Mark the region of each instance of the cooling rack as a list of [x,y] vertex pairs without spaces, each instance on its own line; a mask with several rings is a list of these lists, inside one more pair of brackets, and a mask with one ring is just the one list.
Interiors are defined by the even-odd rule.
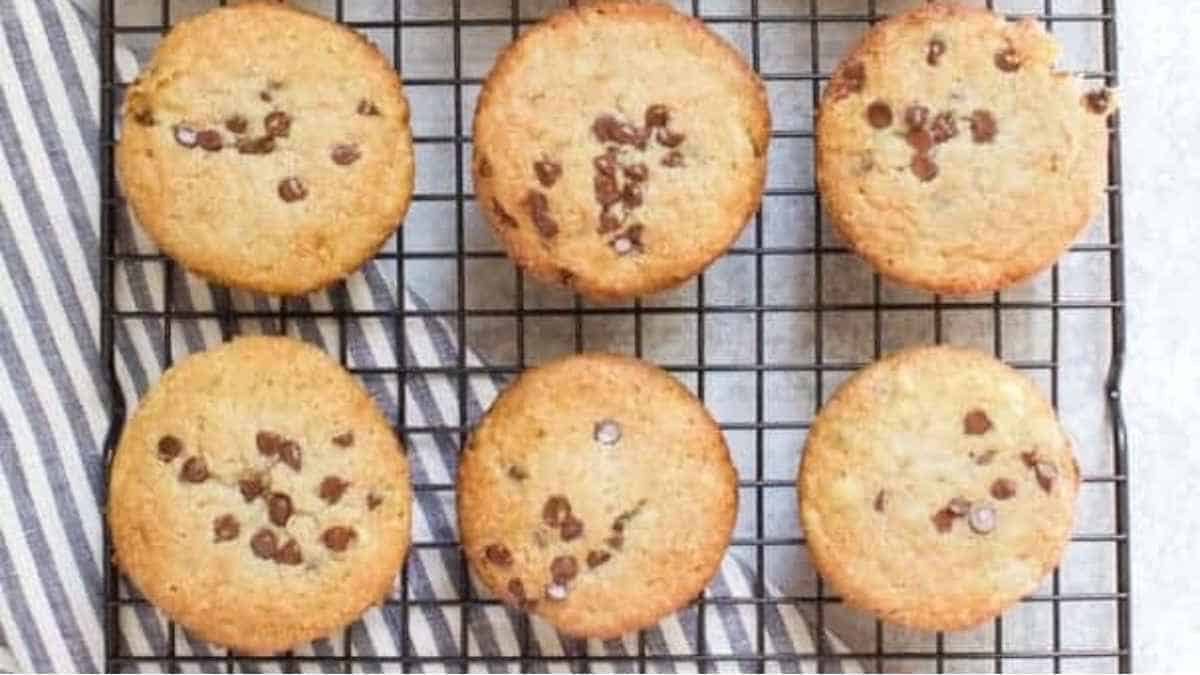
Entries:
[[[1112,122],[1105,212],[1053,269],[1017,289],[971,298],[946,298],[900,290],[862,266],[828,228],[812,178],[813,112],[829,73],[850,42],[868,26],[912,2],[877,0],[676,0],[676,7],[700,17],[740,47],[767,84],[773,110],[770,178],[762,207],[734,247],[705,274],[679,291],[625,305],[601,306],[527,282],[485,233],[472,198],[469,172],[471,106],[493,52],[559,3],[552,0],[299,1],[361,32],[391,55],[413,104],[419,185],[404,229],[369,264],[425,299],[414,303],[397,295],[388,311],[357,308],[343,282],[330,291],[328,304],[297,298],[269,301],[214,288],[211,308],[180,302],[181,288],[197,281],[138,237],[113,176],[113,145],[126,81],[118,75],[117,44],[146,50],[182,16],[222,0],[102,1],[100,16],[102,352],[113,401],[106,451],[110,454],[141,386],[130,384],[120,360],[146,338],[163,367],[187,351],[179,335],[205,322],[217,325],[222,340],[249,329],[293,333],[298,322],[322,322],[337,338],[337,356],[353,373],[395,389],[394,423],[409,448],[425,439],[457,446],[479,414],[468,399],[468,383],[479,377],[500,383],[552,353],[602,347],[637,354],[663,365],[696,391],[713,410],[734,447],[740,475],[741,512],[731,551],[752,570],[750,593],[721,595],[711,588],[694,602],[688,651],[676,653],[649,645],[643,632],[622,656],[596,651],[586,642],[564,640],[564,653],[548,656],[531,648],[531,620],[520,618],[519,654],[484,654],[469,637],[478,610],[497,606],[470,583],[460,556],[454,597],[418,597],[407,566],[383,609],[397,616],[397,653],[359,654],[350,629],[331,641],[337,653],[264,658],[180,648],[183,630],[161,617],[167,638],[162,649],[139,650],[123,633],[122,611],[144,604],[106,564],[104,599],[107,670],[229,671],[288,670],[616,671],[838,670],[852,658],[868,670],[1131,670],[1128,478],[1120,393],[1125,335],[1119,120]],[[1078,524],[1063,564],[1044,585],[1007,614],[971,634],[918,635],[899,630],[845,609],[834,592],[808,569],[796,520],[778,517],[792,497],[797,450],[819,404],[845,376],[891,349],[916,341],[968,343],[986,349],[1035,378],[1047,391],[1076,439],[1084,474]],[[985,5],[1014,17],[1033,16],[1069,45],[1064,66],[1099,84],[1118,85],[1115,0],[987,0]],[[796,606],[821,633],[832,628],[850,644],[850,653],[833,654],[823,639],[809,652],[770,650],[763,616],[768,607]],[[480,350],[482,362],[460,347],[445,366],[417,366],[405,341],[410,322],[432,320],[445,327],[455,343]],[[454,419],[414,421],[403,388],[419,379],[438,378],[458,396]],[[395,362],[367,367],[355,361],[351,344],[359,323],[384,320],[393,326]],[[457,617],[457,646],[453,654],[430,654],[409,632],[414,614],[436,610]],[[745,649],[716,649],[706,641],[705,616],[731,608],[756,619]],[[162,287],[122,293],[131,268],[153,269]],[[418,480],[415,491],[453,500],[452,483]],[[414,551],[458,551],[455,539],[414,540]]]

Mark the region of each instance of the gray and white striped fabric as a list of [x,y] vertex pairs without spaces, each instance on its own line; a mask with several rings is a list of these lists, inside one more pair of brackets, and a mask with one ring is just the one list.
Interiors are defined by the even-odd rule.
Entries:
[[[99,320],[99,87],[94,24],[65,0],[0,0],[0,154],[0,355],[0,670],[93,672],[103,668],[101,500],[103,475],[102,442],[109,425],[108,394],[100,365]],[[214,322],[173,322],[168,356],[160,320],[125,321],[115,332],[116,371],[127,402],[135,402],[173,358],[219,343],[222,329]],[[418,599],[454,600],[466,582],[453,547],[414,549],[409,565],[409,595]],[[462,625],[455,605],[424,604],[410,609],[409,654],[459,657]],[[310,296],[297,304],[317,309],[345,306],[389,310],[401,292],[385,267],[368,266],[337,290]],[[754,650],[759,618],[754,606],[712,604],[707,607],[703,633],[709,653],[743,655]],[[458,424],[459,402],[451,381],[430,377],[407,381],[405,406],[410,424],[433,427]],[[509,656],[519,653],[518,614],[494,605],[467,617],[468,645],[472,655]],[[149,605],[130,605],[120,609],[119,649],[126,655],[166,654],[166,619]],[[398,337],[390,319],[350,322],[346,348],[351,362],[365,367],[394,364]],[[794,606],[768,606],[762,616],[766,652],[812,652],[817,637]],[[458,348],[451,330],[432,318],[407,326],[406,363],[423,366],[454,365]],[[163,266],[131,263],[116,269],[117,306],[132,309],[162,309]],[[238,309],[270,309],[276,301],[215,288],[189,275],[172,284],[176,309],[214,309],[229,301]],[[371,610],[351,633],[355,655],[399,655],[399,607]],[[434,434],[426,443],[408,439],[415,481],[452,483],[457,449],[455,436]],[[446,492],[419,491],[413,533],[415,541],[453,540],[453,497]],[[694,607],[668,619],[646,634],[647,655],[695,653],[698,613]],[[712,596],[753,596],[756,580],[748,567],[729,556],[708,592]],[[580,644],[560,638],[548,625],[533,619],[530,649],[539,656],[578,656]],[[337,326],[308,320],[291,322],[289,333],[337,351]],[[637,636],[586,645],[588,655],[618,657],[609,669],[626,671],[631,664],[618,658],[637,653]],[[470,382],[466,411],[472,420],[492,402],[500,382],[482,378]],[[368,387],[394,419],[398,408],[395,383],[367,380]],[[223,651],[180,634],[175,647],[178,655],[224,655]],[[340,641],[319,641],[297,652],[299,656],[336,657],[342,653]],[[135,227],[121,233],[125,250],[154,250]],[[119,77],[129,81],[137,68],[131,54],[118,51]],[[301,666],[310,671],[338,669],[341,664],[316,660]],[[269,330],[266,321],[240,324],[241,333]],[[843,643],[824,635],[828,653],[845,653]],[[755,669],[755,664],[719,662],[719,670]],[[245,663],[241,670],[272,670],[280,664]],[[789,671],[813,668],[808,662],[773,665]],[[422,307],[420,299],[404,292],[409,308]],[[218,661],[183,670],[220,669]],[[856,664],[846,658],[833,665],[856,670]],[[476,355],[467,352],[467,365],[479,365]],[[160,670],[163,664],[145,663],[143,670]],[[566,660],[548,669],[570,670]]]

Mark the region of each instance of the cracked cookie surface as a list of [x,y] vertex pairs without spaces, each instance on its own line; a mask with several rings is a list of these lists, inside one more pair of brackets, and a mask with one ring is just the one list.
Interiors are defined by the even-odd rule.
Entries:
[[770,119],[763,85],[738,52],[699,21],[653,3],[610,2],[563,9],[527,31],[503,52],[483,85],[474,122],[473,170],[477,201],[516,264],[542,282],[564,285],[597,300],[619,300],[676,286],[699,272],[732,244],[759,204],[764,183]]
[[246,337],[188,357],[169,369],[149,391],[124,429],[111,469],[109,513],[116,562],[146,597],[199,637],[250,653],[270,653],[327,635],[351,621],[388,592],[406,554],[410,535],[411,499],[407,461],[391,427],[359,383],[322,351],[299,341],[280,337]]
[[1080,475],[1069,441],[1048,401],[1032,381],[984,352],[941,346],[913,348],[891,355],[851,376],[822,408],[809,433],[798,479],[801,518],[812,562],[849,605],[873,612],[885,621],[928,630],[960,630],[980,624],[1032,592],[1057,563],[1070,534]]
[[1069,73],[1053,70],[1060,46],[1032,18],[1010,23],[984,9],[932,2],[873,26],[835,70],[821,102],[817,123],[817,176],[823,202],[840,234],[884,276],[937,293],[964,294],[1003,288],[1049,267],[1099,211],[1107,177],[1108,115],[1116,108],[1113,93],[1095,82],[1084,85]]
[[252,2],[213,10],[175,25],[126,93],[116,166],[122,189],[142,226],[162,249],[194,272],[222,283],[270,293],[299,294],[324,286],[357,269],[395,230],[407,210],[413,189],[413,158],[408,107],[398,75],[378,49],[360,35],[323,18],[278,3]]
[[458,515],[463,548],[474,572],[504,602],[537,613],[568,634],[607,639],[651,624],[694,599],[713,576],[728,546],[737,509],[736,474],[720,430],[700,402],[669,374],[645,362],[622,356],[594,353],[561,358],[524,372],[497,400],[470,438],[458,474]]

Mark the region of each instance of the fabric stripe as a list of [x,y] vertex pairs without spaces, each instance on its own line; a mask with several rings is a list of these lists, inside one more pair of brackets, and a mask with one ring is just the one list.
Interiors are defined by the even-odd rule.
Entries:
[[[13,645],[25,653],[17,653],[22,658],[21,662],[30,666],[32,670],[44,671],[52,669],[50,658],[37,632],[37,623],[30,609],[31,605],[23,588],[23,581],[20,569],[11,556],[18,551],[15,544],[8,543],[5,536],[3,524],[0,524],[0,586],[3,590],[4,601],[1,615],[8,619],[7,626],[17,626],[19,639]],[[3,419],[0,417],[0,454],[10,454],[16,451]],[[4,504],[6,512],[16,512],[7,502],[7,485],[4,490],[0,490],[0,504]],[[0,634],[0,642],[8,644]],[[31,566],[26,565],[24,570],[31,570]],[[0,464],[5,461],[0,457]],[[6,482],[0,477],[0,482]]]

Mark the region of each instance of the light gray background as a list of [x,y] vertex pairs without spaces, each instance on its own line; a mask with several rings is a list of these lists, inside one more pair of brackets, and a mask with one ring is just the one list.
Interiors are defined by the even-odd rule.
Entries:
[[[1200,2],[1122,3],[1119,20],[1125,223],[1130,349],[1125,383],[1132,466],[1135,659],[1139,670],[1185,670],[1200,667],[1200,604],[1195,571],[1200,555],[1193,482],[1200,473],[1200,449],[1184,425],[1200,408],[1200,320],[1191,287],[1200,281],[1200,265],[1192,251],[1200,163],[1192,149],[1199,120],[1200,57],[1184,43],[1200,26]],[[1111,472],[1101,389],[1107,361],[1109,322],[1106,311],[1064,311],[1061,315],[1059,401],[1065,423],[1076,438],[1085,473]],[[645,317],[642,338],[646,357],[662,364],[688,364],[696,361],[695,315]],[[754,315],[708,315],[704,358],[710,363],[744,364],[753,360]],[[517,291],[510,263],[502,258],[469,261],[465,268],[467,307],[511,308]],[[1112,590],[1115,582],[1111,544],[1074,543],[1068,551],[1061,582],[1063,591]],[[869,312],[825,314],[825,360],[855,362],[872,358],[872,318]],[[811,361],[814,327],[810,315],[771,314],[764,320],[766,359],[774,363]],[[765,303],[813,302],[812,256],[773,256],[764,259]],[[1111,648],[1115,637],[1112,604],[1069,603],[1062,606],[1065,648]],[[1020,360],[1045,360],[1052,354],[1048,313],[1006,310],[1003,320],[1004,356]],[[1064,300],[1107,300],[1107,253],[1070,253],[1061,260],[1059,283]],[[765,420],[807,420],[816,402],[812,375],[766,375]],[[717,304],[754,303],[754,257],[725,256],[706,274],[704,301]],[[417,204],[403,232],[407,250],[455,250],[453,205]],[[755,420],[753,373],[706,376],[706,403],[724,422]],[[406,30],[402,61],[406,77],[450,76],[451,44],[445,33]],[[824,255],[825,302],[870,302],[873,279],[865,266],[849,255]],[[764,244],[792,246],[812,244],[811,209],[801,200],[780,200],[764,209]],[[765,26],[761,35],[764,70],[808,70],[808,37],[789,34],[796,26]],[[457,306],[454,262],[408,263],[406,282],[438,309]],[[574,319],[556,317],[524,321],[527,363],[574,348]],[[1049,606],[1035,603],[1020,606],[1005,617],[1006,648],[1048,649]],[[515,362],[515,325],[510,319],[481,319],[468,322],[468,343],[495,364]],[[410,87],[416,134],[452,134],[451,89]],[[771,147],[771,186],[811,186],[811,149],[802,141],[778,141]],[[786,593],[812,593],[814,579],[800,548],[769,549],[767,574]],[[1100,70],[1099,32],[1092,25],[1059,23],[1054,30],[1067,47],[1063,65],[1071,69]],[[811,96],[807,82],[797,87],[771,87],[775,128],[811,129]],[[452,146],[418,146],[418,191],[451,192],[454,185]],[[992,317],[989,311],[946,311],[943,326],[945,340],[991,348]],[[463,74],[480,78],[508,37],[507,27],[464,32]],[[632,350],[632,317],[585,318],[580,336],[586,348]],[[933,339],[930,314],[895,311],[883,315],[884,350]],[[764,472],[767,478],[791,478],[802,432],[767,433]],[[1112,531],[1111,487],[1087,486],[1081,496],[1079,532]],[[766,535],[795,536],[795,504],[790,489],[766,493]],[[873,649],[873,622],[856,613],[832,607],[827,619],[855,648]],[[827,72],[861,27],[847,23],[822,26],[819,67]],[[153,23],[159,19],[157,0],[118,1],[118,23]],[[571,295],[526,283],[523,300],[526,307],[571,307]],[[464,243],[468,249],[496,249],[476,209],[468,204]],[[390,18],[392,2],[347,0],[348,19]],[[946,638],[946,649],[991,649],[991,627]],[[887,649],[930,649],[932,638],[888,628]],[[744,477],[754,474],[753,434],[730,433]],[[508,0],[462,1],[465,16],[507,16]],[[1050,275],[1003,294],[1005,300],[1048,298]],[[446,0],[404,1],[406,16],[446,16]],[[645,300],[647,305],[695,305],[697,285]],[[822,0],[821,13],[859,13],[866,4],[862,0]],[[1095,12],[1099,0],[1055,0],[1055,12]],[[804,10],[804,0],[761,0],[763,12]],[[926,300],[927,296],[883,284],[883,301]],[[199,0],[174,0],[174,20],[216,3]],[[998,7],[1016,11],[1041,11],[1042,0],[1000,0]],[[1064,669],[1112,670],[1115,661],[1065,661]],[[744,10],[745,1],[705,0],[703,11]],[[557,3],[550,0],[524,0],[521,7],[530,17]],[[754,536],[753,509],[744,507],[738,536]],[[1006,662],[1006,669],[1048,670],[1050,662]],[[1082,241],[1106,242],[1106,223],[1100,220]],[[933,663],[907,661],[885,665],[904,670],[930,669]],[[949,669],[990,668],[990,662],[950,661]],[[391,31],[366,32],[390,53]],[[748,32],[732,28],[726,36],[748,48]],[[155,39],[146,35],[131,45],[144,54]],[[842,376],[830,373],[823,381],[825,395]],[[466,87],[466,121],[477,87]],[[912,3],[880,1],[883,11]],[[299,3],[323,10],[333,3],[313,1]],[[738,245],[753,246],[753,227]],[[753,492],[747,491],[742,506],[753,506]]]

